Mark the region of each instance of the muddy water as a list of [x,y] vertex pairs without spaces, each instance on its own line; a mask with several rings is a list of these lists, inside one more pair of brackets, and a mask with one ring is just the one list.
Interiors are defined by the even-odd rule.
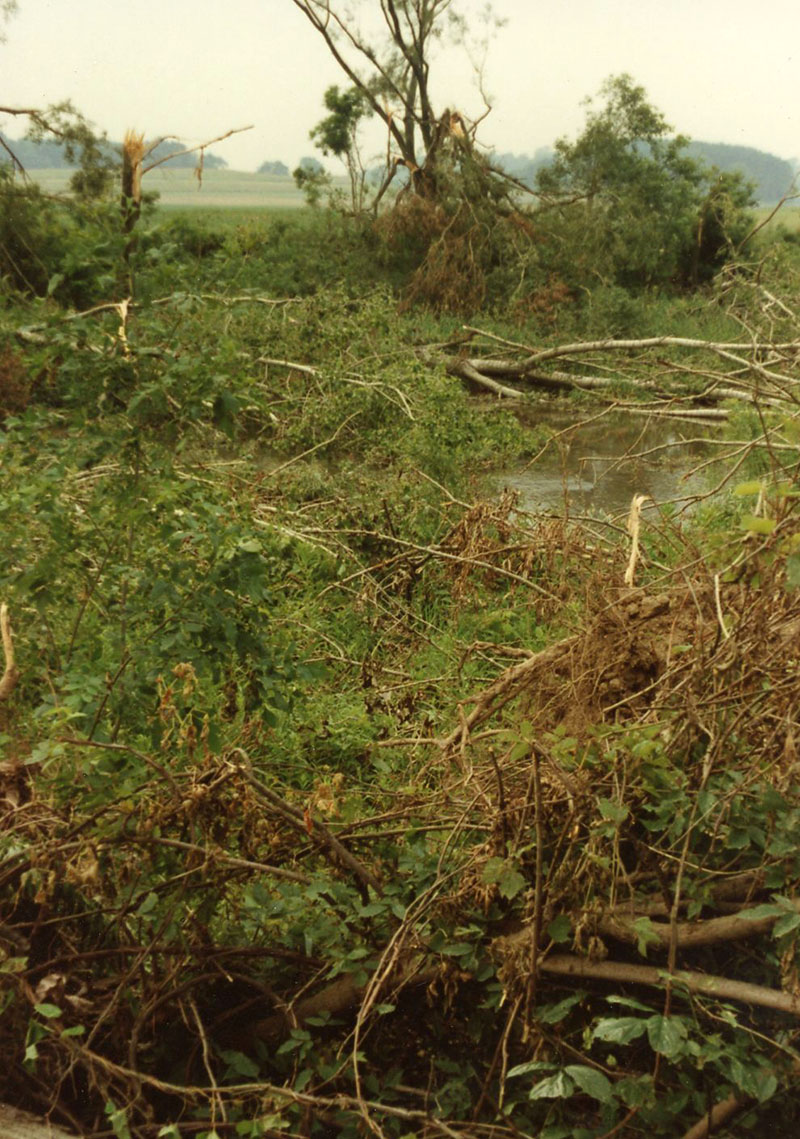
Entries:
[[708,455],[708,447],[697,440],[713,436],[718,429],[712,424],[653,418],[612,411],[598,417],[598,412],[585,412],[576,420],[576,410],[554,401],[543,401],[532,414],[533,422],[546,426],[554,435],[535,459],[520,469],[506,472],[498,480],[498,485],[519,491],[521,508],[533,511],[563,511],[567,504],[571,513],[627,513],[634,494],[648,494],[657,505],[675,501],[682,507],[709,487],[705,473],[691,473]]

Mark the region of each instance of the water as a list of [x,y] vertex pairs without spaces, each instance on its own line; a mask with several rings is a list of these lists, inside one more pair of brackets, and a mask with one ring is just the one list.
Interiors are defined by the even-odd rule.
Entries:
[[677,500],[677,506],[686,505],[696,495],[707,491],[707,477],[703,472],[691,473],[708,455],[708,448],[701,439],[717,430],[713,424],[641,416],[612,411],[604,414],[589,413],[576,422],[576,411],[554,401],[542,401],[533,412],[536,424],[546,424],[555,434],[534,460],[520,470],[505,473],[497,482],[519,492],[521,508],[536,512],[563,511],[567,503],[571,513],[627,513],[634,494],[646,494],[658,505]]

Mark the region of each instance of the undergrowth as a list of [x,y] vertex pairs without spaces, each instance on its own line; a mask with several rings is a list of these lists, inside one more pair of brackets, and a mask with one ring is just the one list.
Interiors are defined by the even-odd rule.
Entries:
[[[0,516],[4,538],[0,568],[9,692],[0,703],[0,918],[4,1100],[35,1108],[82,1134],[132,1137],[439,1135],[592,1139],[618,1134],[680,1137],[721,1103],[734,1133],[796,1124],[798,879],[796,763],[799,542],[796,514],[796,422],[783,408],[737,409],[723,468],[736,490],[682,522],[668,509],[632,516],[640,548],[631,570],[631,537],[610,521],[527,515],[513,494],[491,491],[484,476],[546,443],[505,410],[471,400],[436,351],[459,355],[467,341],[461,318],[399,308],[372,246],[329,219],[302,239],[289,223],[199,231],[181,221],[142,234],[131,263],[136,289],[129,305],[112,300],[102,266],[91,279],[93,312],[62,308],[59,282],[37,298],[5,285],[0,362]],[[789,260],[766,277],[741,271],[704,299],[599,288],[579,302],[552,290],[527,309],[481,316],[485,331],[543,345],[570,336],[694,335],[727,340],[747,329],[771,344],[796,340]],[[797,379],[788,347],[762,365]]]

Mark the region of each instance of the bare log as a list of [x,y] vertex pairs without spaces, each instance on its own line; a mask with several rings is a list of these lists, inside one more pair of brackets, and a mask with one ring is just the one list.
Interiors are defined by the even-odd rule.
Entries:
[[790,994],[762,986],[698,972],[680,970],[670,975],[661,968],[610,961],[594,961],[573,955],[564,954],[545,958],[538,963],[539,971],[549,974],[582,979],[593,979],[663,988],[668,982],[719,1000],[730,1000],[775,1010],[800,1018],[800,999]]
[[705,1139],[718,1131],[725,1122],[748,1105],[752,1100],[733,1093],[725,1099],[717,1103],[683,1134],[682,1139]]
[[499,397],[518,401],[524,398],[523,392],[502,384],[479,371],[475,361],[461,359],[452,361],[448,366],[448,372],[486,389]]
[[[679,948],[685,949],[754,937],[770,930],[778,919],[778,914],[756,918],[748,918],[749,910],[743,910],[735,913],[696,922],[681,922],[677,924],[677,942]],[[624,918],[617,915],[606,915],[598,921],[597,930],[600,935],[635,945],[642,938],[641,930],[636,928],[634,919]],[[665,922],[650,922],[644,935],[665,948],[670,946],[671,926]],[[795,903],[795,907],[800,913],[800,901]]]

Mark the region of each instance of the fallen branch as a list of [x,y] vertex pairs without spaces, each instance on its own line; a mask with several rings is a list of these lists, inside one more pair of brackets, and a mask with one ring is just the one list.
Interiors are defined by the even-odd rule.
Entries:
[[[720,1000],[732,1000],[778,1011],[800,1018],[800,1000],[793,995],[762,986],[698,972],[680,970],[671,975],[661,968],[610,961],[593,961],[586,958],[565,954],[545,958],[538,963],[539,971],[549,974],[583,979],[595,979],[665,988],[669,980],[674,990],[682,986],[690,992],[702,994]],[[513,938],[497,939],[507,948],[522,938],[516,934]]]
[[753,1101],[748,1098],[736,1094],[732,1094],[724,1100],[717,1103],[683,1134],[682,1139],[705,1139],[718,1131],[725,1122]]
[[[738,912],[697,922],[681,922],[676,925],[678,947],[684,949],[730,941],[743,940],[769,931],[778,919],[779,914],[755,918],[748,918],[749,910],[743,910]],[[669,946],[671,938],[671,926],[665,922],[659,923],[651,921],[644,931],[637,924],[637,920],[613,915],[604,915],[597,924],[597,931],[601,936],[613,938],[629,944],[636,944],[644,938],[665,948]],[[800,913],[800,902],[795,902],[795,907]]]
[[238,770],[260,798],[268,803],[291,825],[297,830],[307,835],[337,861],[352,872],[365,895],[367,888],[373,889],[378,895],[382,895],[382,887],[379,881],[329,830],[321,821],[297,810],[255,776],[247,753],[242,748],[234,748],[232,754],[239,758]]
[[499,397],[518,401],[524,398],[523,394],[515,389],[499,383],[478,371],[473,361],[464,359],[451,362],[447,369],[450,374],[467,380],[488,390]]

